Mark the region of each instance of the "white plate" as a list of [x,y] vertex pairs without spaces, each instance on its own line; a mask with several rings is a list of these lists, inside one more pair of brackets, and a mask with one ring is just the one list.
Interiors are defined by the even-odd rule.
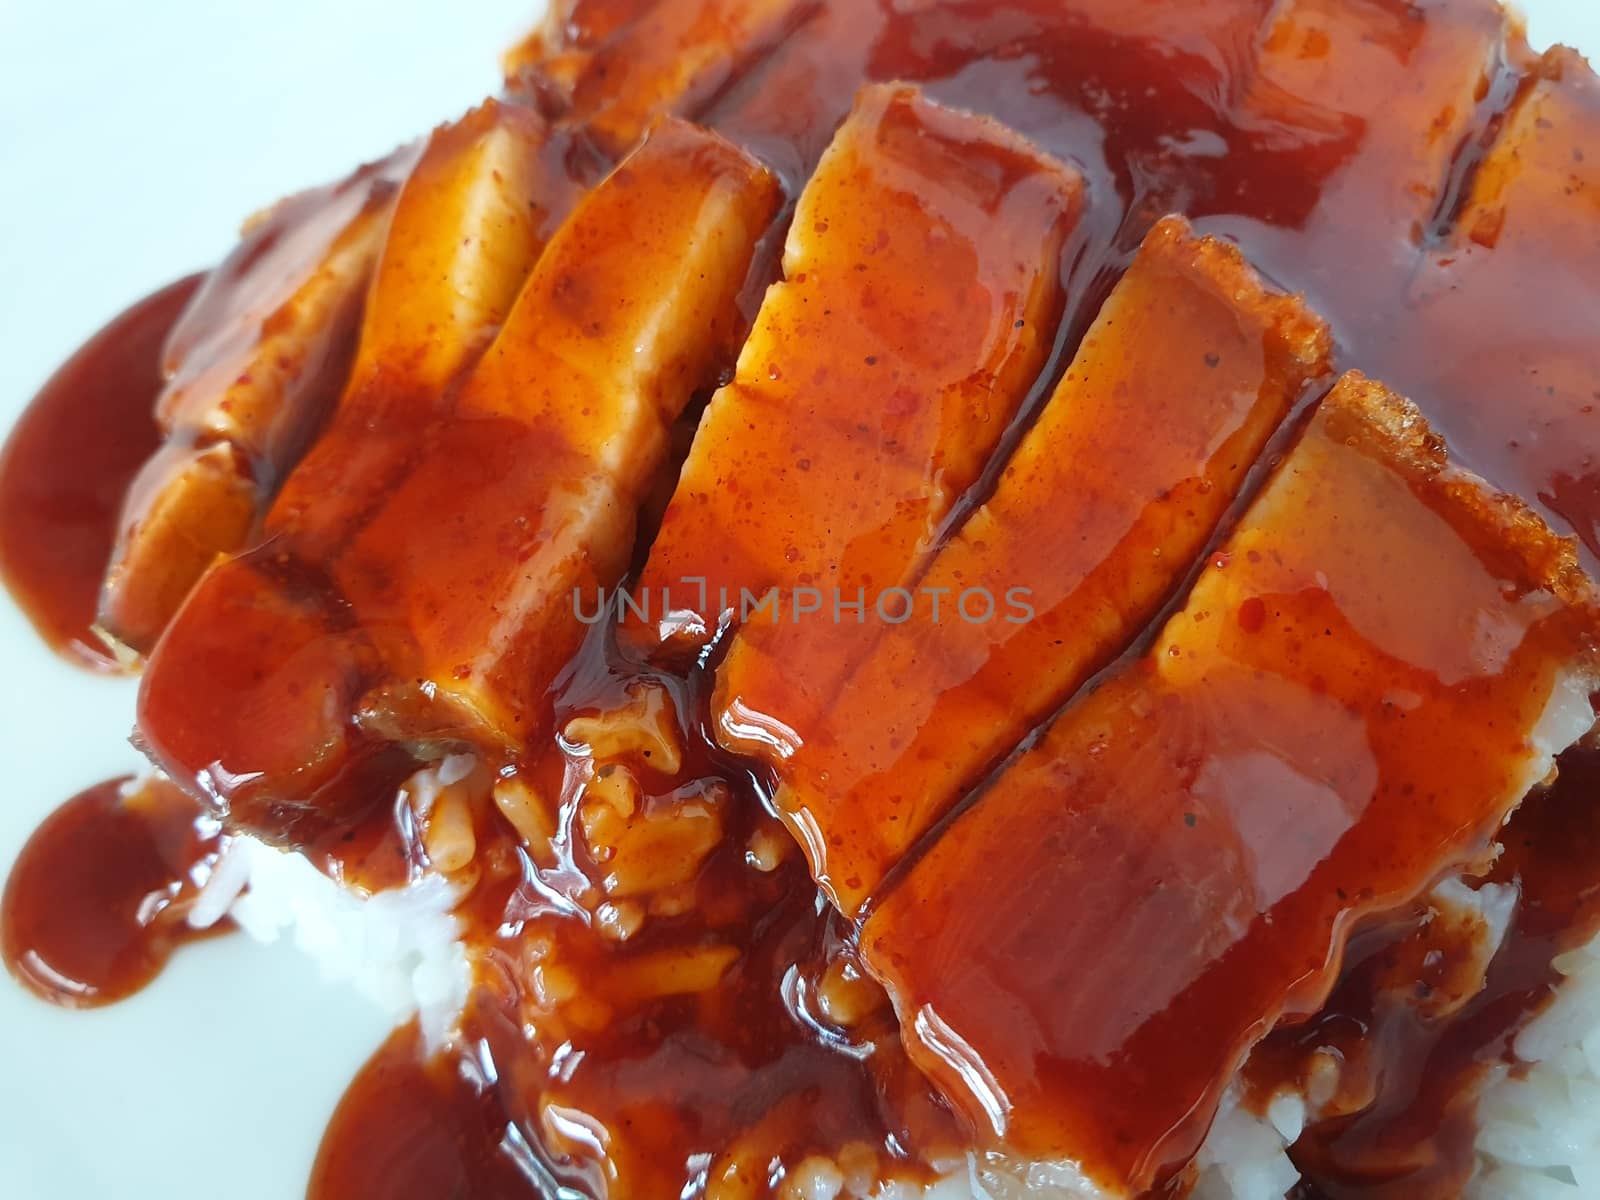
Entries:
[[[225,253],[241,216],[294,187],[322,181],[469,106],[496,86],[497,53],[542,9],[541,0],[280,0],[270,5],[222,0],[101,0],[75,5],[0,0],[0,430],[83,337],[134,298]],[[284,1200],[301,1194],[321,1130],[343,1087],[384,1033],[385,1020],[350,991],[323,985],[294,951],[227,939],[185,950],[149,990],[121,1005],[88,1013],[54,1011],[0,977],[0,1194],[18,1200],[168,1200],[225,1195],[232,1200]],[[81,788],[138,765],[124,740],[131,723],[131,687],[83,675],[45,652],[10,605],[0,599],[0,758],[7,776],[0,800],[0,876],[49,809]],[[1600,6],[1593,0],[1526,0],[1535,45],[1562,40],[1600,55]]]

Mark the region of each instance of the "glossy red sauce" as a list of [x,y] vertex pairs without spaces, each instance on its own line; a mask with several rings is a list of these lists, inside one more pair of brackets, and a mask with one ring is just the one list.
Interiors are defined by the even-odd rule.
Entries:
[[[1373,435],[1369,412],[1392,399],[1345,381],[1324,399],[1305,431],[1148,651],[1065,711],[1032,747],[1007,764],[877,900],[860,936],[867,963],[894,993],[912,1055],[980,1129],[1037,1158],[1067,1153],[1098,1181],[1152,1186],[1175,1176],[1198,1150],[1228,1082],[1265,1027],[1314,1014],[1336,976],[1344,923],[1388,915],[1444,878],[1483,863],[1505,818],[1547,769],[1525,742],[1562,669],[1581,656],[1592,630],[1513,554],[1497,509],[1480,495],[1450,493],[1391,434]],[[1458,631],[1490,626],[1502,631],[1489,652]],[[1233,619],[1253,599],[1265,604],[1265,621]],[[1009,886],[991,886],[999,863]]]
[[162,442],[153,407],[163,386],[163,349],[169,333],[205,278],[199,273],[172,284],[138,302],[108,324],[51,377],[12,430],[0,455],[0,576],[50,647],[96,670],[115,670],[117,663],[93,631],[101,582],[112,550],[124,493],[139,469]]
[[[1333,1200],[1407,1200],[1458,1195],[1472,1164],[1475,1087],[1493,1066],[1517,1061],[1512,1045],[1519,1029],[1548,1002],[1561,979],[1552,962],[1600,932],[1600,752],[1575,748],[1562,756],[1557,784],[1529,797],[1499,839],[1505,849],[1488,881],[1516,888],[1520,899],[1504,945],[1483,976],[1469,980],[1462,1004],[1443,1019],[1428,1010],[1438,988],[1448,988],[1448,964],[1468,955],[1458,932],[1429,933],[1421,916],[1403,916],[1361,933],[1352,944],[1342,979],[1319,1015],[1305,1023],[1279,1031],[1264,1042],[1251,1069],[1252,1084],[1269,1089],[1297,1076],[1311,1053],[1331,1048],[1352,1067],[1335,1103],[1356,1110],[1312,1127],[1292,1150],[1296,1162],[1316,1186],[1305,1194]],[[1403,977],[1424,981],[1415,991],[1394,986]],[[1433,974],[1419,968],[1418,951],[1436,965]]]
[[514,1200],[538,1194],[517,1163],[519,1142],[495,1098],[492,1077],[473,1072],[467,1059],[429,1060],[414,1022],[396,1030],[359,1073],[332,1116],[307,1189],[308,1200],[382,1200],[402,1196]]
[[129,779],[118,779],[96,786],[66,802],[36,830],[13,865],[0,904],[0,956],[18,981],[47,1000],[68,1007],[95,1007],[127,997],[147,984],[181,945],[223,931],[227,924],[202,931],[188,925],[186,917],[221,836],[217,820],[202,815],[192,799],[171,784],[150,781],[129,790]]
[[[794,849],[770,871],[752,868],[748,851],[759,831],[786,845],[750,776],[704,734],[706,678],[685,681],[628,664],[596,633],[584,666],[562,695],[562,716],[615,709],[632,686],[663,687],[678,713],[683,762],[668,772],[636,753],[606,757],[607,766],[631,771],[648,797],[714,793],[722,818],[721,836],[686,884],[689,907],[680,915],[652,915],[622,946],[600,934],[583,912],[594,909],[596,882],[627,868],[585,840],[580,814],[570,811],[555,840],[556,854],[539,865],[519,856],[497,871],[501,833],[478,853],[485,875],[466,913],[486,952],[479,970],[482,1002],[469,1017],[466,1043],[497,1062],[502,1101],[524,1129],[550,1129],[551,1112],[596,1131],[605,1151],[586,1150],[574,1135],[529,1143],[551,1177],[583,1195],[674,1196],[699,1173],[749,1176],[752,1162],[796,1164],[810,1154],[832,1156],[848,1144],[887,1174],[923,1177],[922,1158],[959,1147],[955,1120],[906,1057],[888,1004],[871,984],[877,1007],[846,1029],[829,1022],[816,993],[828,966],[852,955],[849,926],[828,910]],[[715,988],[695,994],[645,995],[640,981],[656,961],[709,948],[728,948],[728,963]],[[584,982],[585,1002],[552,1015],[530,996],[540,963]],[[535,786],[558,789],[573,760],[561,754],[523,768]]]
[[[920,80],[935,99],[995,115],[1084,173],[1089,199],[1083,235],[1059,265],[1069,297],[1046,378],[1055,378],[1142,234],[1171,210],[1232,237],[1278,285],[1303,292],[1337,331],[1340,365],[1364,366],[1415,398],[1467,465],[1518,488],[1562,531],[1591,529],[1588,407],[1565,383],[1593,369],[1595,340],[1562,324],[1559,345],[1540,344],[1537,321],[1595,310],[1594,246],[1581,241],[1557,251],[1492,220],[1493,197],[1473,197],[1474,182],[1517,101],[1573,67],[1535,62],[1488,0],[1130,3],[1126,0],[947,0],[926,4],[831,0],[715,94],[700,117],[777,168],[795,195],[864,79]],[[428,1065],[412,1032],[397,1033],[357,1082],[332,1122],[312,1182],[314,1200],[553,1194],[554,1186],[631,1199],[708,1193],[713,1172],[810,1154],[866,1156],[880,1172],[919,1174],[919,1159],[960,1137],[954,1119],[906,1059],[891,1018],[875,1013],[846,1033],[816,1018],[813,981],[853,954],[851,930],[826,911],[795,853],[774,871],[751,871],[745,847],[768,815],[760,781],[716,749],[706,729],[707,671],[659,679],[677,701],[686,762],[674,773],[631,762],[653,796],[718,784],[727,792],[723,839],[694,871],[689,912],[652,919],[622,946],[599,936],[589,904],[606,867],[585,852],[568,802],[552,860],[535,862],[495,813],[476,814],[478,885],[464,908],[481,987],[462,1042]],[[1359,939],[1323,1021],[1386,1065],[1380,1101],[1354,1119],[1311,1131],[1296,1149],[1309,1196],[1428,1195],[1467,1163],[1463,1117],[1480,1064],[1504,1056],[1511,1035],[1550,994],[1552,954],[1591,933],[1600,878],[1584,799],[1600,773],[1572,754],[1573,776],[1515,818],[1500,871],[1524,888],[1524,906],[1481,1001],[1434,1025],[1381,1017],[1371,964],[1415,930],[1402,921]],[[84,825],[57,817],[20,862],[5,900],[7,961],[24,959],[47,912],[77,912],[94,933],[40,961],[101,999],[120,990],[101,968],[131,945],[142,977],[159,965],[127,903],[88,903],[112,879],[169,888],[181,872],[148,837],[104,837],[130,818],[103,796]],[[354,882],[394,883],[419,867],[419,848],[385,791],[372,789],[355,830],[317,820],[289,833]],[[561,716],[610,706],[641,668],[594,638],[578,656],[554,705]],[[721,977],[702,993],[639,998],[628,990],[641,961],[723,945],[734,948]],[[594,1006],[541,1027],[525,1023],[536,969],[551,954],[584,980]],[[1440,373],[1516,329],[1518,363],[1562,362],[1561,389],[1492,371]],[[82,479],[79,439],[39,439],[20,468],[14,438],[5,471]],[[1583,228],[1564,206],[1586,179],[1573,175],[1506,208],[1552,228]],[[569,756],[541,748],[507,766],[569,802]],[[1554,151],[1579,150],[1593,113],[1584,81],[1563,93]],[[578,3],[567,35],[600,39],[645,4]],[[0,518],[26,542],[50,527],[50,505],[7,491]],[[58,402],[107,413],[123,398],[68,368]],[[1533,295],[1475,267],[1499,229]],[[90,614],[110,524],[90,577],[44,576]],[[17,570],[10,541],[0,541],[9,581],[32,611],[41,603]],[[113,327],[84,352],[132,351],[134,339]],[[519,82],[547,108],[553,95],[522,62]],[[1374,1171],[1375,1144],[1409,1147]],[[779,1181],[747,1177],[747,1195],[771,1194]],[[138,361],[154,363],[161,338],[152,331]],[[1280,1034],[1313,1041],[1323,1025]],[[1572,269],[1546,271],[1558,251]],[[81,864],[112,859],[98,875]]]

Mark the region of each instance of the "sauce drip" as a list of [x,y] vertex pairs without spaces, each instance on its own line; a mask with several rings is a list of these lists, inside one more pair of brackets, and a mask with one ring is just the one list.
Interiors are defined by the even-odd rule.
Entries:
[[200,814],[194,801],[171,783],[152,780],[130,791],[128,778],[100,784],[71,799],[44,822],[25,845],[10,874],[0,905],[0,956],[17,980],[46,1000],[67,1007],[95,1007],[123,999],[148,984],[180,945],[221,932],[225,925],[197,931],[185,921],[199,885],[219,848],[219,823]]
[[115,538],[124,492],[141,467],[162,442],[153,407],[163,386],[162,357],[168,334],[205,277],[197,274],[175,282],[133,305],[98,332],[46,383],[12,431],[0,456],[0,575],[43,639],[57,652],[98,671],[116,670],[117,662],[93,631],[101,583]]

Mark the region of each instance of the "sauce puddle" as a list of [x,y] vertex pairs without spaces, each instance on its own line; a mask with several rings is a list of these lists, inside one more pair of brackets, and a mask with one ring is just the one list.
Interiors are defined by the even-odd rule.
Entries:
[[97,1007],[131,996],[151,981],[180,946],[227,931],[229,921],[201,931],[188,925],[187,915],[221,840],[219,822],[200,814],[194,801],[172,784],[157,780],[133,785],[127,777],[97,785],[71,799],[42,823],[26,844],[10,873],[0,905],[0,957],[20,983],[50,1002],[67,1007]]
[[13,429],[0,454],[0,577],[43,639],[57,652],[97,671],[117,671],[118,662],[93,632],[101,583],[114,543],[124,494],[136,473],[162,443],[153,408],[164,383],[162,361],[167,336],[205,277],[197,273],[165,287],[127,309],[91,338],[43,387]]
[[520,1163],[526,1147],[496,1101],[493,1076],[485,1077],[464,1058],[428,1056],[415,1021],[397,1029],[359,1072],[331,1117],[312,1171],[306,1200],[350,1200],[355,1197],[388,1200],[437,1200],[451,1196],[479,1200],[523,1200],[540,1194]]

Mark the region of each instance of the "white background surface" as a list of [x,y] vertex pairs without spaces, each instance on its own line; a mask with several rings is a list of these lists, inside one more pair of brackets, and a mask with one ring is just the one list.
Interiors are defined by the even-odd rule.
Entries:
[[[240,218],[285,192],[330,178],[463,110],[496,87],[498,51],[534,22],[543,0],[90,0],[0,0],[0,430],[7,426],[52,369],[104,320],[141,295],[226,253]],[[323,1124],[347,1081],[384,1033],[384,1022],[356,996],[322,984],[293,951],[227,939],[183,952],[152,988],[120,1006],[89,1013],[60,1012],[33,1000],[0,974],[0,1195],[15,1200],[285,1200],[300,1195]],[[131,722],[131,688],[94,679],[52,659],[0,597],[0,875],[52,805],[91,783],[137,766],[123,740]],[[1526,0],[1533,42],[1567,41],[1600,56],[1600,0]]]

